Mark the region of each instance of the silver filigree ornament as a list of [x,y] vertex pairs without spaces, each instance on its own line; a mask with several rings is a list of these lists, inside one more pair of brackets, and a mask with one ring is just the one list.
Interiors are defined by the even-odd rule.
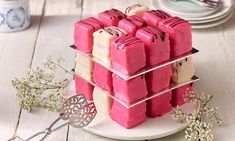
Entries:
[[[42,141],[49,135],[53,132],[67,125],[71,125],[73,127],[77,128],[81,128],[86,126],[93,120],[97,113],[97,111],[94,103],[92,102],[88,103],[88,102],[84,95],[80,94],[71,97],[64,102],[62,106],[60,111],[60,115],[49,127],[44,130],[40,132],[36,133],[30,137],[24,140],[18,136],[14,136],[14,137],[8,140],[9,141],[29,141],[34,138],[42,134],[46,134],[39,140]],[[54,128],[52,127],[59,121],[61,120],[68,120],[68,122]]]
[[69,117],[69,124],[73,127],[77,128],[81,128],[87,126],[94,118],[97,112],[95,106],[95,104],[94,103],[90,103],[83,108],[74,114],[73,113],[70,119]]
[[63,104],[61,109],[60,114],[61,119],[66,120],[67,120],[74,114],[80,111],[83,107],[87,105],[88,103],[84,95],[78,94],[80,95],[73,96],[66,100]]

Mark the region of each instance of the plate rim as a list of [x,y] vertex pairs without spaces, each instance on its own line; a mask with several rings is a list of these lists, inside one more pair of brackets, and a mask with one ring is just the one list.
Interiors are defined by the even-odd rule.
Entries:
[[226,22],[233,16],[234,12],[231,12],[229,16],[221,19],[219,20],[217,21],[219,22],[213,22],[212,24],[212,22],[201,24],[196,25],[198,24],[192,24],[192,28],[195,29],[199,29],[210,28],[218,26],[225,23]]
[[172,13],[173,13],[180,16],[181,15],[183,14],[185,17],[192,16],[191,18],[205,17],[214,13],[218,11],[222,8],[223,8],[223,5],[221,5],[217,8],[213,10],[205,10],[207,9],[201,10],[182,10],[175,8],[172,6],[171,5],[169,2],[169,0],[162,0],[158,1],[158,2],[160,6],[161,7],[166,10],[171,12]]
[[193,24],[206,24],[206,23],[218,21],[224,19],[226,17],[232,15],[230,14],[234,12],[232,11],[230,11],[225,14],[213,19],[204,20],[198,21],[193,21],[189,20],[190,23]]
[[[229,12],[233,10],[233,5],[234,5],[232,1],[233,0],[226,0],[227,4],[228,5],[224,5],[217,13],[221,13],[220,14],[214,15],[209,15],[204,17],[192,18],[184,17],[184,19],[194,21],[199,21],[203,20],[212,19],[225,14],[225,13]],[[166,10],[164,9],[163,9],[159,3],[159,1],[162,1],[160,0],[151,0],[151,7],[154,9],[161,9]]]

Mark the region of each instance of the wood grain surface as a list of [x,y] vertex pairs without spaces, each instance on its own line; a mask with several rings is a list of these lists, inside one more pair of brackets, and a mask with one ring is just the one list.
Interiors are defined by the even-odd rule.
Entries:
[[[141,3],[146,5],[150,5],[150,0],[113,0],[112,2],[107,0],[30,0],[30,6],[32,18],[32,23],[29,29],[20,32],[12,33],[0,33],[0,123],[0,141],[4,141],[16,134],[22,137],[26,138],[36,132],[45,128],[54,120],[58,117],[58,113],[49,112],[42,109],[35,110],[31,113],[20,110],[15,92],[10,83],[13,78],[22,76],[29,69],[39,65],[48,55],[57,56],[61,56],[66,60],[63,65],[68,69],[73,69],[75,53],[67,47],[73,43],[73,25],[76,20],[90,16],[94,16],[99,12],[113,7],[124,11],[126,6],[137,3]],[[235,15],[226,23],[215,28],[197,30],[193,30],[193,46],[201,51],[194,57],[194,61],[197,75],[201,78],[200,82],[195,85],[198,91],[214,95],[214,100],[211,104],[218,106],[223,115],[225,121],[225,125],[219,128],[214,129],[216,140],[221,141],[233,141],[235,137],[234,131],[235,129],[235,44]],[[77,129],[69,127],[66,127],[50,135],[46,140],[51,141],[110,141],[111,139],[104,138],[87,132],[81,129]],[[155,141],[182,141],[184,137],[183,131],[171,136],[154,140]]]

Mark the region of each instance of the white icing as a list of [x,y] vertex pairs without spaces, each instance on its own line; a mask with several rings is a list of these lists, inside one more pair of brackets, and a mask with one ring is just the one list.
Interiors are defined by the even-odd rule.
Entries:
[[193,61],[192,57],[191,57],[184,59],[180,61],[178,61],[172,64],[172,68],[173,72],[172,81],[178,83],[186,82],[187,81],[192,80],[190,79],[194,76],[195,70],[193,65]]

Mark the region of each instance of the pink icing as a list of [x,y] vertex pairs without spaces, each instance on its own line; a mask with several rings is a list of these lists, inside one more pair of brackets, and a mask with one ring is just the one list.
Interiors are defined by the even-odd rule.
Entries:
[[171,102],[173,107],[179,106],[184,104],[185,103],[184,96],[187,92],[192,92],[194,91],[194,87],[192,82],[191,84],[188,84],[178,88],[172,91],[172,100]]
[[141,28],[147,26],[147,24],[141,17],[137,16],[131,16],[129,17],[125,18],[127,19],[123,19],[119,22],[118,27],[124,29],[126,32],[127,30],[128,35],[132,35],[135,36],[136,31]]
[[148,25],[153,26],[158,26],[158,24],[161,20],[166,19],[170,17],[172,17],[172,16],[165,12],[161,10],[150,10],[152,11],[148,11],[144,13],[143,18],[147,23]]
[[114,101],[111,111],[111,118],[119,124],[124,127],[130,129],[128,128],[132,128],[142,123],[146,120],[146,104],[145,102],[137,105],[128,109],[116,101]]
[[164,31],[168,33],[169,33],[170,37],[171,52],[171,56],[174,57],[184,54],[192,50],[192,35],[191,24],[184,20],[177,17],[173,17],[165,20],[160,21],[159,24],[159,28]]
[[121,100],[129,105],[136,101],[146,97],[147,93],[147,91],[145,79],[143,76],[140,76],[127,81],[124,80],[117,76],[113,74],[113,81],[114,91],[115,97]]
[[96,63],[94,65],[93,76],[93,80],[96,84],[98,86],[102,88],[110,93],[114,92],[113,91],[112,73],[113,72],[111,72],[105,68],[100,65]]
[[170,102],[172,97],[172,95],[171,91],[166,93],[165,93],[154,98],[147,101],[147,116],[150,117],[154,118],[157,117],[162,116],[167,113],[170,112],[171,108],[172,107]]
[[142,69],[146,66],[146,60],[145,53],[144,44],[142,41],[135,37],[131,36],[121,36],[123,37],[118,37],[113,40],[112,42],[111,49],[112,67],[117,70],[123,73],[131,75],[132,74]]
[[104,26],[100,21],[93,17],[90,17],[79,21],[75,23],[74,28],[74,43],[77,49],[78,49],[84,52],[90,52],[92,51],[93,43],[93,33],[99,29],[102,28],[104,28]]
[[143,41],[145,43],[145,47],[147,63],[148,66],[152,66],[163,62],[169,60],[170,56],[170,47],[169,34],[164,32],[158,28],[156,27],[154,27],[148,26],[138,30],[136,34],[136,37]]
[[172,72],[171,65],[166,65],[168,66],[165,66],[156,70],[150,72],[146,74],[146,81],[149,94],[150,96],[153,93],[155,93],[159,91],[169,87],[170,81],[172,74]]
[[89,83],[88,82],[77,75],[74,76],[75,82],[75,89],[77,94],[83,94],[87,99],[88,100],[93,100],[92,94],[93,92],[94,87]]
[[105,26],[118,26],[118,22],[127,16],[120,11],[115,9],[109,9],[111,10],[107,10],[98,14],[98,16],[99,20],[103,22]]

